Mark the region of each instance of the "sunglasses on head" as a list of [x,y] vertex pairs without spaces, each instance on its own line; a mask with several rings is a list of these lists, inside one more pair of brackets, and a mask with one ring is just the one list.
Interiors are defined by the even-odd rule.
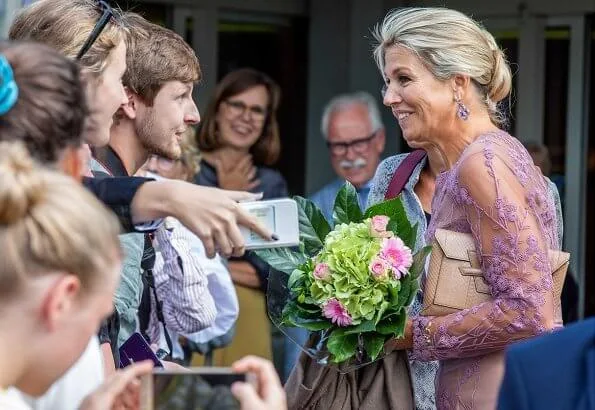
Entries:
[[102,0],[98,0],[96,1],[98,9],[103,13],[95,25],[89,36],[77,54],[76,59],[79,60],[85,55],[97,39],[112,18],[115,18],[114,12],[110,5],[106,1]]

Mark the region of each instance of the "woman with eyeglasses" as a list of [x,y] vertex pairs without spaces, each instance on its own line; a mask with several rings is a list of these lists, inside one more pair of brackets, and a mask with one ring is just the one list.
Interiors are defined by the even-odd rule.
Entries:
[[[264,200],[288,196],[286,181],[278,171],[268,168],[276,163],[280,153],[279,129],[276,116],[280,98],[280,88],[267,74],[248,68],[232,71],[220,81],[206,110],[197,138],[198,146],[203,156],[200,173],[195,176],[196,184],[235,190],[262,192]],[[269,266],[249,251],[242,259],[230,259],[229,268],[238,292],[240,303],[240,316],[237,324],[235,341],[227,348],[232,360],[249,353],[271,358],[271,340],[267,337],[270,324],[266,316],[264,296],[267,286]],[[255,329],[262,330],[263,338],[253,339]],[[251,336],[242,337],[244,331]],[[244,340],[253,340],[247,345]]]

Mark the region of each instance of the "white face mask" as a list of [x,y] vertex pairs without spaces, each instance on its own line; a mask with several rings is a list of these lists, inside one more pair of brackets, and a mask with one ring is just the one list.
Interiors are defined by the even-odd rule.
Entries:
[[350,160],[344,160],[340,161],[339,166],[344,169],[350,169],[357,168],[357,169],[365,167],[367,165],[367,161],[363,158],[359,157],[352,161]]

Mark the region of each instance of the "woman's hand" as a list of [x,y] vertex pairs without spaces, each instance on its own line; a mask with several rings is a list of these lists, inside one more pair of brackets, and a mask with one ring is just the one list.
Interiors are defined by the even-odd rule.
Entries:
[[139,377],[151,372],[153,365],[151,361],[146,361],[133,364],[122,370],[118,370],[110,379],[103,384],[95,391],[85,398],[78,410],[106,410],[139,409],[140,405],[140,384]]
[[260,279],[255,268],[249,262],[243,261],[231,261],[227,264],[234,284],[239,285],[253,289],[259,289],[261,286]]
[[258,389],[256,390],[252,385],[242,382],[237,382],[232,385],[232,392],[236,398],[240,401],[242,410],[286,410],[287,408],[285,392],[271,362],[261,358],[253,356],[247,356],[234,363],[232,366],[233,370],[239,373],[251,372],[257,376]]
[[273,234],[254,216],[245,211],[237,202],[261,199],[261,195],[244,192],[228,191],[210,187],[200,186],[179,180],[147,181],[138,190],[131,205],[134,223],[140,223],[168,216],[176,217],[185,226],[202,240],[208,257],[213,258],[217,250],[224,256],[240,256],[244,254],[245,241],[238,225],[242,225],[268,240],[273,240]]
[[391,352],[397,350],[407,350],[413,348],[413,324],[411,319],[407,319],[405,326],[403,338],[394,338],[385,343],[385,351]]
[[216,171],[219,188],[227,190],[250,191],[256,188],[260,184],[260,180],[256,179],[257,168],[253,164],[251,155],[247,155],[237,162],[224,159],[225,158],[221,156],[214,158],[214,164]]

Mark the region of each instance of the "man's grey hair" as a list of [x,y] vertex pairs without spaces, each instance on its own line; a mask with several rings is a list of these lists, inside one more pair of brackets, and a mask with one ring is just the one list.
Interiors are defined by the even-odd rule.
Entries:
[[361,91],[353,93],[338,95],[329,101],[324,108],[321,125],[321,132],[324,138],[328,139],[328,130],[331,115],[336,112],[355,105],[364,105],[367,109],[372,127],[372,131],[376,131],[384,127],[376,101],[369,93]]

